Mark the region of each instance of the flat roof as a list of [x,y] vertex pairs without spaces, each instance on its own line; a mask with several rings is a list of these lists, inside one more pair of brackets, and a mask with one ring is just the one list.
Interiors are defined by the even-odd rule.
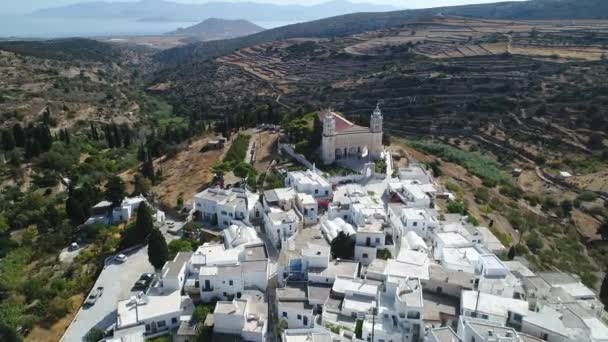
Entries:
[[303,205],[313,205],[317,203],[313,196],[309,194],[303,193],[298,193],[297,196],[300,201]]
[[319,301],[325,303],[329,296],[333,285],[327,284],[319,284],[309,283],[307,286],[307,292],[309,300]]
[[470,326],[478,335],[487,340],[492,339],[500,340],[500,337],[513,337],[517,336],[517,331],[512,328],[510,328],[494,324],[488,322],[484,322],[476,320],[467,320],[466,324]]
[[167,294],[146,296],[139,299],[134,297],[124,300],[118,302],[117,307],[117,328],[124,327],[136,324],[147,319],[158,317],[170,313],[180,313],[180,315],[188,315],[192,313],[194,309],[194,305],[188,296],[181,297],[181,291],[177,290]]
[[279,288],[276,289],[276,296],[279,301],[288,300],[305,300],[308,298],[307,293],[307,284],[304,282],[288,282],[285,287]]
[[352,278],[357,276],[359,264],[358,262],[349,260],[331,260],[326,268],[309,268],[308,273],[313,274],[320,276],[335,278],[335,277],[348,278]]
[[276,225],[286,223],[295,223],[300,221],[299,217],[297,215],[293,209],[288,210],[290,211],[272,211],[267,214],[272,223]]
[[408,279],[401,283],[398,290],[398,294],[400,299],[406,303],[407,307],[414,308],[423,308],[423,302],[422,287],[419,279]]
[[463,267],[472,267],[474,263],[480,259],[481,255],[476,248],[472,247],[467,247],[461,248],[455,247],[443,248],[443,259],[448,263]]
[[339,293],[343,293],[350,292],[364,294],[369,296],[376,297],[378,290],[378,285],[370,283],[370,281],[358,279],[336,278],[332,288],[333,292]]
[[561,313],[545,305],[540,312],[531,311],[523,318],[527,323],[532,324],[543,329],[548,330],[563,336],[568,336],[568,331],[563,322],[561,318]]
[[481,293],[476,291],[463,291],[461,295],[461,309],[466,310],[473,311],[477,310],[478,312],[496,316],[507,317],[508,311],[510,311],[524,315],[528,312],[528,302],[526,301],[503,297],[485,293]]
[[264,245],[258,245],[254,246],[246,246],[244,251],[245,261],[252,261],[267,260],[268,256]]
[[320,175],[310,170],[304,171],[296,171],[288,172],[289,176],[293,178],[294,183],[301,184],[315,185],[319,185],[323,187],[331,187],[330,183],[324,178]]
[[531,271],[528,267],[519,261],[515,260],[511,261],[503,261],[503,262],[509,270],[511,272],[514,274],[518,275],[520,277],[535,277],[536,275],[535,273]]
[[431,329],[431,335],[439,342],[458,342],[461,340],[460,339],[457,335],[452,329],[451,327],[440,327],[442,328],[437,328]]
[[470,246],[473,244],[461,234],[457,232],[442,232],[436,234],[438,240],[440,240],[444,243],[444,247],[459,247]]
[[267,202],[272,203],[280,201],[288,201],[296,197],[296,193],[295,189],[291,188],[278,188],[276,189],[268,190],[263,193],[264,197]]
[[244,316],[246,312],[247,300],[240,299],[236,299],[232,301],[218,301],[215,306],[214,313],[215,315],[220,314],[230,315],[235,316]]
[[458,299],[453,297],[442,295],[437,295],[430,293],[424,293],[423,302],[424,300],[424,310],[423,319],[426,321],[442,321],[442,315],[449,315],[455,317],[459,315],[458,309],[460,304]]
[[426,258],[423,262],[418,262],[421,260],[411,260],[411,262],[400,261],[392,259],[388,259],[386,264],[385,273],[387,276],[403,278],[415,278],[419,279],[428,280],[429,278],[429,270],[430,262]]
[[163,273],[163,277],[176,277],[187,262],[189,262],[191,258],[194,253],[192,252],[178,252],[174,259],[171,261],[167,261],[163,268],[164,269]]
[[471,273],[457,271],[453,271],[445,268],[440,265],[432,264],[429,268],[430,278],[431,280],[444,282],[448,284],[453,284],[458,285],[466,289],[473,289],[474,285],[475,275]]

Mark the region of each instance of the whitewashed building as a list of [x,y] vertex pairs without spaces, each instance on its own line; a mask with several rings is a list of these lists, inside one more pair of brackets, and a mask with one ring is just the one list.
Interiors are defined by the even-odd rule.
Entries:
[[294,188],[297,193],[303,193],[308,194],[316,198],[320,198],[331,199],[333,195],[332,185],[315,169],[312,170],[288,172],[285,181],[285,186]]
[[233,220],[243,221],[248,224],[252,218],[261,218],[262,213],[255,209],[259,198],[258,194],[239,188],[223,189],[216,187],[214,188],[209,188],[195,195],[193,209],[194,214],[199,216],[200,220],[223,229],[227,228],[233,224]]

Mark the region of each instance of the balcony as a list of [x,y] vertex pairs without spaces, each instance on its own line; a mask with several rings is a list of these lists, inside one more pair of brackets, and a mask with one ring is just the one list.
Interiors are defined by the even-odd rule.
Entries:
[[214,287],[204,287],[200,289],[202,290],[200,291],[205,292],[210,292],[214,291]]

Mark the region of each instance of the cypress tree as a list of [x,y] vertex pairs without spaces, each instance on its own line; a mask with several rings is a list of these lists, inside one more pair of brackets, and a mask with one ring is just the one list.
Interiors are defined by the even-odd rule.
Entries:
[[601,285],[599,296],[602,303],[604,303],[604,305],[608,305],[608,275],[606,275]]
[[6,151],[10,151],[14,149],[16,145],[15,139],[12,131],[10,130],[3,130],[2,133],[2,149]]
[[24,131],[22,127],[19,123],[16,123],[13,127],[13,135],[15,140],[16,146],[21,147],[25,147],[26,143],[26,136]]
[[141,203],[137,210],[137,217],[135,227],[136,233],[139,239],[143,240],[151,234],[154,229],[154,223],[151,210],[146,203]]
[[149,262],[153,265],[156,270],[160,270],[164,265],[168,259],[169,255],[167,244],[165,239],[160,230],[154,229],[150,235],[148,243],[148,256]]

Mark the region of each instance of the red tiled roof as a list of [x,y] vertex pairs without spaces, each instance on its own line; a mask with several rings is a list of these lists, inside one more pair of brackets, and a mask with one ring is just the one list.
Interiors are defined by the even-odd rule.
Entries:
[[340,115],[336,113],[332,112],[320,112],[319,114],[319,118],[322,122],[323,120],[327,114],[330,114],[334,116],[335,122],[336,133],[344,132],[345,131],[350,130],[355,127],[355,130],[361,130],[359,129],[367,130],[367,128],[356,125],[352,123]]

